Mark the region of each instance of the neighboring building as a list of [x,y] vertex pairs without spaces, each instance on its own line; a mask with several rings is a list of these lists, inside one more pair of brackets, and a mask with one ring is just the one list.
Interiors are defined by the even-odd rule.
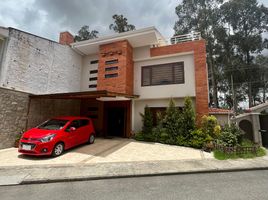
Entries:
[[226,125],[224,124],[229,124],[231,119],[233,116],[233,112],[232,110],[217,108],[209,108],[209,114],[215,116],[217,119],[218,123],[222,126]]
[[[43,120],[56,115],[84,115],[92,118],[99,135],[108,135],[130,137],[132,133],[141,130],[142,122],[140,114],[144,112],[144,108],[147,104],[153,111],[162,109],[168,106],[169,99],[173,98],[178,106],[183,106],[183,101],[186,96],[190,96],[193,100],[198,118],[208,113],[208,86],[205,41],[201,39],[199,34],[192,34],[174,37],[170,41],[166,41],[163,36],[153,27],[132,31],[80,42],[73,43],[73,36],[68,32],[61,33],[59,43],[11,28],[0,28],[0,86],[5,93],[20,91],[29,93],[29,101],[26,97],[27,106],[23,107],[25,127],[29,128],[35,126]],[[11,100],[5,96],[6,104],[13,100],[16,111],[20,104],[13,96]],[[5,116],[1,113],[8,111],[10,105],[6,105],[4,111],[0,110],[0,118],[5,121]],[[7,121],[4,126],[12,126],[12,122]],[[9,128],[7,132],[13,131]],[[18,92],[18,97],[22,94]],[[4,133],[0,133],[0,138]],[[9,115],[14,116],[13,112]]]
[[246,113],[241,114],[236,116],[231,120],[236,123],[243,132],[245,137],[246,138],[251,140],[258,144],[262,144],[263,146],[268,147],[268,102],[267,102],[256,106],[249,108]]

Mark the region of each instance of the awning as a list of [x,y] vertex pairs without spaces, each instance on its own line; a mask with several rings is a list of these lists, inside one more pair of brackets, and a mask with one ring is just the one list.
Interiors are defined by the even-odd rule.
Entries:
[[107,97],[112,98],[117,98],[122,97],[130,99],[137,98],[140,96],[136,95],[132,95],[121,93],[112,92],[104,90],[99,90],[101,91],[90,91],[82,92],[64,93],[45,94],[39,95],[30,95],[29,97],[33,99],[90,99],[94,98],[94,99]]

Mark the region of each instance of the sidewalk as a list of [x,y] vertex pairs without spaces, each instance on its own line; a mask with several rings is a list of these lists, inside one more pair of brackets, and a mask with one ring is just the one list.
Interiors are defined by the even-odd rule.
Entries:
[[251,170],[257,170],[268,169],[268,156],[264,156],[264,157],[252,159],[242,159],[221,161],[213,159],[191,160],[160,161],[132,162],[95,163],[87,164],[50,165],[29,166],[0,167],[0,185],[7,185],[26,184],[55,182],[68,181],[89,180],[113,178],[131,177],[178,174],[201,173],[226,172],[230,171]]

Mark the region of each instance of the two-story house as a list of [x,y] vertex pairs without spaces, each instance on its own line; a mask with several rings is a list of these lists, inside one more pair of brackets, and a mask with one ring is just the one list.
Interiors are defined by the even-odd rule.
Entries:
[[[190,96],[193,100],[198,118],[208,113],[208,86],[205,42],[197,32],[181,36],[176,36],[167,41],[154,26],[143,29],[116,34],[80,42],[74,42],[73,36],[68,32],[61,33],[59,43],[11,28],[0,28],[0,86],[6,95],[16,91],[22,91],[28,93],[25,120],[25,127],[29,128],[36,125],[45,119],[57,115],[81,115],[91,117],[99,134],[105,136],[116,136],[129,137],[134,132],[141,130],[142,119],[139,113],[143,113],[146,105],[155,113],[166,108],[171,97],[175,100],[177,106],[183,106],[183,101],[186,96]],[[20,104],[13,97],[14,103]],[[5,110],[10,106],[6,105]]]

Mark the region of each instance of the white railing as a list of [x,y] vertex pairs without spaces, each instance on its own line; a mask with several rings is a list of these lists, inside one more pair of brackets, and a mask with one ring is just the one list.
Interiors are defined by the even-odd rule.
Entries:
[[174,36],[170,38],[170,42],[171,44],[175,44],[184,42],[191,41],[200,40],[201,38],[201,33],[199,32],[191,32],[191,33],[183,35],[180,35]]
[[163,46],[176,44],[185,42],[192,41],[200,40],[202,39],[201,37],[201,33],[199,32],[192,32],[188,34],[174,36],[170,38],[160,39],[159,39],[157,44],[155,44],[151,45],[152,49],[154,47],[159,47]]

